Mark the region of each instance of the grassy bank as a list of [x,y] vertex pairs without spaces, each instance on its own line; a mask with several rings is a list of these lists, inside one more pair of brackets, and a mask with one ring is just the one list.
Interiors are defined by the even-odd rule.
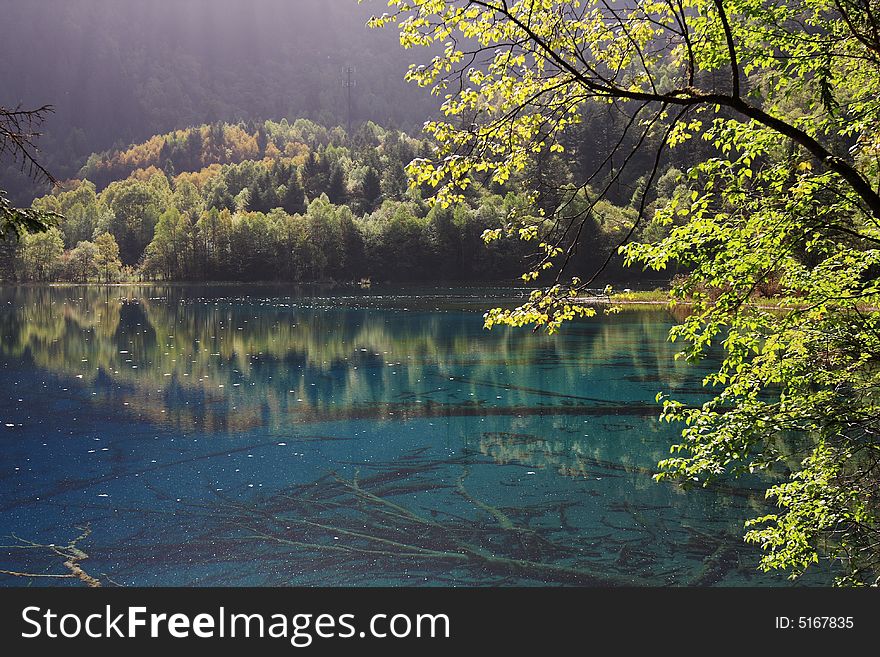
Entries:
[[577,302],[585,304],[641,305],[639,304],[649,305],[666,306],[669,302],[669,290],[653,290],[651,291],[632,291],[614,292],[610,296],[602,295],[588,296],[578,297]]

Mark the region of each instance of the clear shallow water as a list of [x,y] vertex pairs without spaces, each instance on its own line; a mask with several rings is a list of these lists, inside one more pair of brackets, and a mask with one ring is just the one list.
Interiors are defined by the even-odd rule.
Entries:
[[[274,287],[0,288],[0,441],[0,543],[0,569],[43,574],[67,572],[49,544],[66,545],[88,527],[91,533],[75,545],[90,556],[80,565],[106,584],[139,585],[779,585],[786,580],[756,572],[757,551],[741,542],[743,519],[767,511],[759,488],[746,483],[689,491],[650,478],[679,430],[657,421],[656,393],[662,390],[698,402],[703,369],[675,362],[665,335],[673,320],[664,312],[638,311],[581,322],[552,337],[525,331],[483,330],[481,315],[487,293],[515,298],[515,290],[423,290],[392,294],[362,290],[334,297]],[[0,584],[80,584],[74,580],[0,578]]]

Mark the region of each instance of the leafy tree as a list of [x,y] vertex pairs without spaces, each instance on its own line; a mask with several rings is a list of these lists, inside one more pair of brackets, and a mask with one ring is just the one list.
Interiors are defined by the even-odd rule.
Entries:
[[82,241],[66,255],[69,256],[67,261],[68,275],[72,280],[83,283],[87,282],[99,274],[98,257],[99,251],[97,246],[93,243],[89,241]]
[[312,247],[308,242],[307,224],[305,218],[298,214],[292,215],[286,214],[278,220],[273,229],[274,240],[276,247],[275,259],[279,264],[278,272],[283,280],[290,281],[300,281],[307,280],[311,269],[310,264],[312,257]]
[[95,185],[89,181],[67,183],[66,189],[56,188],[55,192],[34,202],[33,207],[64,217],[59,223],[67,247],[72,248],[81,241],[90,241],[100,228],[106,228],[110,220],[107,208],[98,198]]
[[178,183],[171,200],[173,204],[180,212],[193,216],[198,216],[204,206],[204,202],[197,188],[192,182],[184,180]]
[[351,209],[344,207],[339,209],[337,213],[339,225],[338,230],[339,249],[342,257],[335,269],[335,276],[338,281],[358,281],[368,270],[363,237]]
[[207,213],[203,213],[196,225],[198,233],[198,240],[201,244],[201,277],[206,280],[232,278],[229,273],[230,261],[230,237],[232,229],[232,216],[229,210],[225,208],[218,212],[216,208],[212,208]]
[[310,203],[305,217],[307,240],[311,250],[309,257],[311,268],[309,272],[309,280],[316,281],[326,281],[329,276],[329,270],[331,266],[339,261],[339,246],[337,238],[335,211],[326,195],[322,195]]
[[97,248],[97,254],[95,260],[99,275],[101,279],[104,283],[108,283],[116,279],[121,270],[122,266],[119,256],[119,247],[113,235],[106,233],[102,233],[95,238],[94,243]]
[[[779,471],[783,481],[767,490],[779,511],[753,520],[746,538],[764,547],[763,569],[787,569],[794,577],[823,557],[840,563],[843,583],[878,583],[880,576],[880,443],[877,439],[880,336],[880,196],[876,189],[880,140],[880,6],[873,0],[799,0],[783,3],[747,0],[609,3],[602,0],[440,0],[429,2],[391,1],[397,11],[372,19],[373,26],[398,25],[403,46],[443,47],[427,66],[411,67],[408,78],[445,96],[442,119],[426,124],[440,146],[436,158],[415,161],[408,169],[417,184],[435,187],[440,203],[462,202],[475,182],[487,178],[500,186],[523,173],[535,159],[566,151],[566,134],[577,128],[591,103],[618,108],[625,120],[607,162],[576,183],[590,199],[572,214],[563,207],[542,225],[516,223],[486,232],[489,241],[510,233],[539,242],[543,257],[524,279],[533,281],[555,270],[555,280],[518,309],[489,311],[485,324],[541,325],[555,331],[567,320],[595,312],[572,301],[605,270],[614,252],[587,272],[571,272],[572,260],[602,201],[620,181],[623,170],[652,146],[651,165],[636,204],[636,217],[616,242],[628,262],[659,271],[681,266],[689,272],[673,289],[673,299],[693,302],[688,318],[671,332],[688,360],[700,359],[714,344],[723,348],[723,363],[706,381],[717,395],[698,409],[664,398],[664,418],[683,422],[682,438],[659,474],[691,484],[741,472]],[[650,217],[645,213],[668,149],[692,148],[696,139],[714,151],[696,160],[684,185]],[[633,242],[649,219],[660,228],[658,242]],[[797,446],[807,454],[790,474],[783,457]],[[761,299],[761,290],[776,292],[772,303]]]
[[251,190],[247,188],[243,189],[235,196],[233,204],[233,210],[236,212],[244,212],[249,208]]
[[276,251],[269,224],[264,213],[248,212],[234,216],[230,238],[230,270],[235,279],[249,281],[272,280],[276,275],[272,265],[272,258]]
[[[466,203],[449,210],[449,234],[429,215],[428,205],[412,199],[401,212],[414,220],[407,230],[397,230],[389,220],[402,203],[392,199],[374,217],[370,215],[384,196],[379,171],[396,170],[403,187],[403,164],[427,149],[406,134],[371,124],[365,127],[363,148],[353,148],[339,130],[329,131],[309,121],[262,123],[270,147],[277,147],[281,155],[272,162],[248,160],[224,164],[214,163],[196,172],[181,171],[171,182],[153,163],[158,158],[173,158],[183,166],[190,133],[197,131],[203,135],[203,161],[222,158],[233,146],[245,154],[257,128],[218,124],[178,131],[95,157],[87,168],[91,172],[112,171],[128,178],[110,183],[100,195],[93,181],[75,181],[34,202],[34,208],[66,215],[61,227],[68,248],[102,234],[122,242],[126,261],[138,264],[140,275],[171,280],[226,280],[355,281],[365,276],[387,279],[495,279],[511,275],[521,264],[526,250],[482,246],[481,232],[500,221],[503,200],[477,185]],[[334,197],[321,193],[307,206],[296,161],[311,160],[315,177],[329,170],[328,185]],[[27,278],[14,267],[13,258],[0,254],[0,268],[6,278]],[[72,280],[71,252],[67,252],[55,274]],[[103,282],[115,280],[121,273],[111,266]],[[350,192],[347,181],[357,181]],[[260,248],[249,248],[249,238]]]
[[185,255],[186,246],[183,231],[183,222],[184,216],[175,207],[171,207],[160,216],[155,229],[155,234],[146,251],[145,270],[160,273],[165,279],[185,278],[185,266],[187,261]]
[[121,261],[127,265],[136,264],[140,259],[146,247],[152,239],[156,225],[166,203],[160,191],[147,182],[134,179],[112,183],[101,195],[101,199],[109,208],[111,215],[108,229],[119,243]]
[[52,228],[46,231],[23,235],[19,240],[18,257],[22,276],[25,280],[40,281],[49,281],[53,279],[58,268],[61,257],[64,251],[64,245],[60,231],[56,228]]
[[416,216],[412,204],[394,202],[389,200],[370,216],[365,232],[365,244],[368,261],[376,264],[375,277],[380,280],[410,280],[429,277],[436,273],[422,266],[425,256],[430,254],[428,227],[427,221]]
[[438,268],[444,276],[453,278],[455,274],[462,271],[465,266],[463,248],[463,236],[459,226],[455,221],[453,207],[443,207],[436,204],[429,212],[427,217],[429,224],[429,238],[432,243],[438,259]]

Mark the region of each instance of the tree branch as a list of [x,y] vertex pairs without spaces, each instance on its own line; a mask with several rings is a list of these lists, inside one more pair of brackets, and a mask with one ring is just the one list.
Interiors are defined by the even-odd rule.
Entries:
[[[505,8],[482,0],[469,0],[469,3],[500,13],[525,33],[550,62],[572,75],[575,81],[594,94],[601,96],[661,103],[683,106],[714,105],[725,106],[744,116],[770,128],[789,138],[804,148],[823,165],[843,178],[863,201],[875,219],[880,221],[880,196],[854,166],[834,154],[816,139],[794,125],[788,123],[745,101],[737,95],[706,93],[691,87],[660,94],[651,92],[633,90],[594,80],[586,76],[557,52],[542,38]],[[732,66],[736,72],[734,91],[739,94],[739,70],[731,35],[728,45],[732,50]],[[722,22],[730,32],[725,13]]]
[[713,0],[718,12],[724,33],[729,55],[730,61],[732,80],[732,95],[735,99],[740,97],[740,72],[737,53],[732,32],[726,12],[724,8],[723,0]]

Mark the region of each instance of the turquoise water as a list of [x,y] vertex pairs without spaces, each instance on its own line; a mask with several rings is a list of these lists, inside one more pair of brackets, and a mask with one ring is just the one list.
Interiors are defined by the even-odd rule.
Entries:
[[[741,540],[744,519],[767,511],[758,481],[688,491],[650,479],[679,429],[657,421],[656,393],[662,390],[692,403],[703,398],[699,382],[712,363],[694,367],[673,361],[674,347],[664,339],[673,319],[663,311],[626,312],[572,324],[553,337],[527,331],[483,330],[481,316],[488,294],[510,303],[523,293],[515,290],[362,290],[332,294],[279,288],[136,287],[7,288],[0,290],[0,434],[3,450],[0,473],[0,569],[30,574],[62,575],[69,543],[89,556],[79,565],[106,585],[777,585],[786,580],[756,572],[757,552]],[[0,576],[0,585],[81,585],[80,580]]]

